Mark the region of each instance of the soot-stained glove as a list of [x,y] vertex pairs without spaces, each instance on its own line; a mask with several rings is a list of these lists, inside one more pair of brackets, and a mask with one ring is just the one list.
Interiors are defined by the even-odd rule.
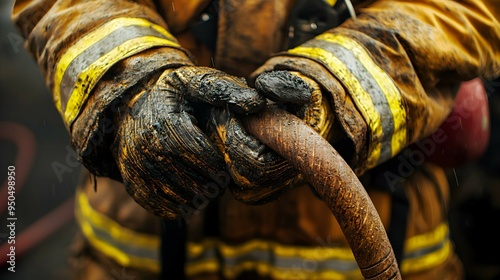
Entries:
[[[251,204],[261,204],[272,200],[295,183],[301,180],[300,175],[289,163],[245,131],[240,117],[226,110],[220,109],[214,109],[210,120],[212,135],[225,155],[225,160],[233,178],[238,186],[231,189],[233,194],[238,200]],[[328,137],[333,128],[333,115],[330,111],[329,102],[321,93],[319,85],[309,78],[297,72],[281,71],[263,72],[255,81],[255,87],[257,91],[287,110],[292,113],[297,115],[324,137]]]
[[300,118],[317,131],[320,135],[329,140],[331,138],[334,116],[331,109],[330,102],[322,93],[320,86],[312,79],[296,71],[276,70],[275,71],[265,72],[259,75],[255,82],[255,89],[269,99],[283,105],[287,110]]
[[246,114],[261,110],[266,100],[253,89],[248,87],[243,79],[237,78],[211,68],[186,66],[173,70],[166,70],[157,80],[153,80],[138,94],[128,101],[127,111],[123,113],[119,121],[117,133],[113,144],[112,151],[128,193],[147,210],[161,217],[176,218],[182,215],[183,206],[195,207],[198,200],[215,198],[223,193],[225,185],[216,190],[212,189],[219,172],[226,170],[224,159],[209,137],[200,129],[194,116],[193,104],[198,103],[206,105],[228,108],[229,111],[241,114]]
[[296,180],[298,174],[292,166],[279,155],[267,147],[246,131],[242,122],[241,116],[233,113],[226,109],[215,108],[211,114],[208,129],[212,138],[224,155],[224,159],[233,180],[236,184],[231,189],[232,193],[236,199],[248,204],[261,204],[269,202],[281,193]]

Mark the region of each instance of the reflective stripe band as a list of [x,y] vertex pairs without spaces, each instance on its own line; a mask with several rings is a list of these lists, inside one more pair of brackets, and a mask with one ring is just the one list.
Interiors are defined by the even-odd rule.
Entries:
[[[215,273],[222,272],[226,278],[231,279],[237,278],[239,274],[245,271],[255,271],[263,276],[270,276],[276,279],[363,279],[350,248],[344,247],[305,247],[282,245],[278,243],[262,240],[252,240],[242,244],[234,245],[229,245],[214,239],[208,239],[200,243],[188,243],[188,259],[186,267],[187,276],[192,276],[203,273]],[[442,224],[432,232],[410,238],[406,243],[404,257],[401,268],[403,274],[416,272],[434,267],[444,262],[449,257],[451,245],[448,234],[448,228],[446,224]]]
[[222,271],[226,278],[236,278],[242,271],[254,270],[263,275],[270,275],[274,278],[281,279],[345,279],[360,278],[361,274],[355,261],[352,252],[349,248],[328,248],[288,246],[262,240],[252,240],[236,246],[228,245],[213,239],[209,239],[201,243],[188,243],[188,260],[186,268],[187,275],[195,275],[199,273],[220,271],[221,265],[216,256],[223,256]]
[[65,123],[68,128],[79,113],[89,94],[106,71],[119,61],[150,48],[162,46],[179,47],[173,36],[160,26],[139,18],[117,18],[101,26],[83,37],[72,46],[68,48],[57,64],[54,79],[54,100],[57,108],[64,118]]
[[402,271],[407,272],[415,272],[430,268],[445,261],[448,257],[451,250],[451,243],[449,239],[448,226],[445,224],[440,224],[433,232],[423,235],[414,236],[405,242],[405,256],[401,266]]
[[174,46],[173,43],[167,40],[150,36],[146,36],[144,37],[134,38],[115,48],[101,57],[91,65],[85,69],[79,74],[73,90],[69,98],[67,106],[64,112],[64,117],[66,125],[69,127],[80,111],[89,94],[98,81],[107,70],[118,61],[152,47],[163,46]]
[[132,39],[146,36],[150,36],[158,38],[163,38],[164,36],[159,32],[154,29],[148,27],[132,25],[133,26],[127,26],[114,31],[107,36],[103,38],[97,43],[93,44],[78,55],[68,64],[65,71],[60,84],[61,100],[61,110],[65,112],[67,100],[73,88],[77,81],[78,75],[80,73],[94,62],[98,60],[102,55],[111,51],[117,46],[122,47],[124,43]]
[[392,152],[392,156],[394,156],[402,150],[407,143],[406,116],[406,109],[403,102],[401,94],[390,76],[376,64],[370,56],[360,44],[353,40],[347,37],[338,35],[326,33],[318,37],[318,39],[340,45],[352,51],[357,58],[369,72],[380,88],[392,113],[393,123],[391,143]]
[[160,261],[159,257],[160,241],[159,236],[135,232],[132,230],[123,227],[114,221],[103,215],[97,212],[91,207],[85,194],[82,190],[78,189],[76,196],[76,201],[75,212],[78,223],[85,237],[94,248],[115,261],[122,266],[127,267],[131,267],[156,273],[160,273]]
[[354,101],[369,127],[372,134],[371,142],[367,164],[368,168],[376,166],[380,157],[381,147],[382,127],[379,113],[377,112],[373,103],[368,93],[363,88],[356,77],[351,73],[345,64],[331,53],[321,48],[305,47],[298,47],[288,51],[287,53],[308,57],[327,65],[335,66],[335,71],[332,71],[336,76],[345,86],[352,95]]
[[406,112],[401,95],[393,81],[371,58],[364,48],[358,43],[347,37],[340,35],[325,33],[299,47],[289,50],[288,53],[309,58],[321,63],[341,81],[351,95],[356,105],[370,128],[371,134],[369,155],[366,167],[371,168],[394,156],[407,145]]
[[205,273],[216,273],[221,270],[220,269],[220,263],[217,259],[213,258],[211,259],[206,259],[199,261],[195,263],[187,263],[186,272],[186,276],[190,277],[193,276]]

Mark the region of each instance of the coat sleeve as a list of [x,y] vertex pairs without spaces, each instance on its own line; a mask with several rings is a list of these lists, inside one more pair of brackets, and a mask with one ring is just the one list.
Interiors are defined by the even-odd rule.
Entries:
[[16,0],[14,7],[12,18],[25,40],[25,47],[38,63],[53,97],[54,103],[71,135],[72,143],[84,165],[96,174],[116,178],[118,173],[108,147],[114,133],[114,117],[120,113],[121,101],[141,89],[141,85],[158,76],[164,69],[186,65],[192,65],[192,59],[171,34],[163,19],[158,14],[152,0],[116,0],[112,1],[94,0]]
[[455,96],[460,82],[477,77],[489,79],[500,75],[500,2],[496,0],[430,1],[419,0],[415,1],[375,1],[360,11],[357,18],[348,20],[340,26],[332,29],[297,47],[276,55],[255,73],[275,69],[288,69],[300,71],[319,82],[325,91],[331,93],[333,106],[347,139],[347,159],[359,174],[393,157],[410,144],[432,133],[445,119],[453,107]]

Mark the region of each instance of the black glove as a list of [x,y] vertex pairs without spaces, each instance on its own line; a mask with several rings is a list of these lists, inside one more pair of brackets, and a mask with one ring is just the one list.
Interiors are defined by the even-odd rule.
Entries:
[[215,106],[228,108],[231,112],[242,113],[250,113],[260,110],[265,104],[265,99],[253,89],[249,88],[244,80],[231,76],[211,68],[186,66],[173,70],[167,70],[140,93],[132,98],[128,104],[128,111],[123,113],[119,121],[119,127],[113,146],[113,153],[128,193],[140,204],[151,212],[162,217],[176,218],[183,214],[185,206],[194,208],[204,201],[220,196],[224,190],[224,185],[213,186],[221,172],[226,170],[224,160],[217,148],[198,126],[193,114],[193,104],[199,102]]
[[[259,204],[269,202],[301,179],[298,173],[291,165],[244,130],[241,121],[241,117],[227,110],[215,109],[212,114],[209,129],[213,138],[225,154],[225,159],[232,176],[238,187],[232,189],[233,195],[239,200],[249,204]],[[322,96],[320,88],[314,81],[296,72],[280,71],[264,72],[256,79],[255,86],[258,91],[300,117],[325,137],[331,131],[333,120],[328,101]]]
[[302,119],[326,139],[330,139],[334,121],[333,111],[329,101],[322,93],[320,86],[312,79],[298,72],[282,70],[264,72],[258,76],[255,82],[255,86],[258,92],[271,100],[283,105],[290,112]]

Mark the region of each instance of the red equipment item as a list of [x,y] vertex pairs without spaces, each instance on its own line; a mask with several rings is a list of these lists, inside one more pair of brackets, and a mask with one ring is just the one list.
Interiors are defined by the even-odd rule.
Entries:
[[490,119],[488,103],[488,99],[483,82],[478,78],[462,83],[456,98],[456,105],[448,117],[436,132],[432,135],[420,141],[416,146],[422,146],[424,142],[429,149],[429,144],[433,143],[436,148],[430,150],[427,160],[438,165],[445,167],[456,167],[477,160],[485,151],[489,143],[490,131]]

